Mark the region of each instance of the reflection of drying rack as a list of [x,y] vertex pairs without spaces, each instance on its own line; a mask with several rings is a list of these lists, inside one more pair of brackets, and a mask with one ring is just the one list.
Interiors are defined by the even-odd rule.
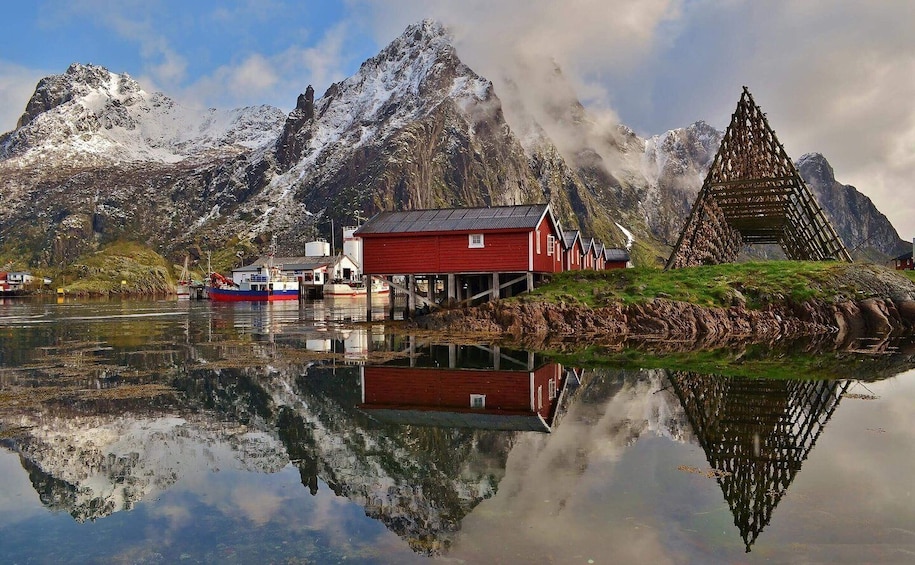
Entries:
[[720,377],[673,371],[669,378],[711,467],[721,472],[717,479],[748,551],[771,519],[772,513],[796,475],[849,385],[847,381],[790,381]]

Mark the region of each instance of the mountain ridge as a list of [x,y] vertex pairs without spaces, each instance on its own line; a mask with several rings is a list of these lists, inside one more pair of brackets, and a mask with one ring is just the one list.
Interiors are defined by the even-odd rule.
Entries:
[[[289,114],[268,106],[223,111],[186,109],[161,93],[147,94],[131,77],[92,65],[73,64],[64,74],[41,79],[16,129],[0,136],[0,258],[45,266],[66,265],[82,254],[123,237],[145,240],[177,261],[190,248],[220,248],[240,239],[264,243],[275,233],[293,251],[314,235],[327,235],[331,218],[340,227],[383,210],[551,202],[564,227],[581,229],[613,246],[625,245],[629,231],[652,251],[642,261],[659,261],[676,239],[723,134],[702,121],[644,139],[622,124],[597,123],[580,103],[557,67],[550,81],[559,93],[548,108],[506,107],[502,97],[520,106],[523,92],[496,92],[493,83],[463,64],[444,25],[428,19],[412,25],[349,78],[333,84],[316,100],[310,85]],[[811,186],[848,246],[861,245],[865,256],[883,261],[906,245],[868,197],[826,175],[823,168],[803,165],[800,172],[811,175]],[[865,214],[864,222],[850,215]]]

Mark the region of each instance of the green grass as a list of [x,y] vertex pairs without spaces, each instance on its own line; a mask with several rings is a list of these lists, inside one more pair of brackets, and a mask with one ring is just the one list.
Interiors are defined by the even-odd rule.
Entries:
[[120,241],[111,244],[96,252],[84,255],[59,275],[55,281],[56,288],[65,288],[67,293],[98,295],[117,293],[142,294],[167,292],[174,285],[174,278],[167,260],[151,249],[139,243],[126,241]]
[[523,300],[542,300],[600,307],[614,303],[637,304],[660,298],[688,302],[704,306],[727,306],[742,302],[750,308],[759,308],[769,303],[786,301],[831,300],[843,297],[856,296],[857,289],[841,282],[846,279],[847,269],[865,269],[865,266],[834,262],[768,261],[753,263],[727,264],[686,268],[666,271],[644,267],[606,271],[589,271],[567,272],[556,275],[550,283],[527,295]]

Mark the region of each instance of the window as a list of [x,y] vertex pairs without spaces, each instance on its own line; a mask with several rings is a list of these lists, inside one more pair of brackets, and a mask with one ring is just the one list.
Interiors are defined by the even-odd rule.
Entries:
[[549,397],[550,400],[555,399],[557,395],[557,391],[556,380],[551,378],[548,383],[548,387]]
[[553,255],[555,246],[555,237],[552,235],[548,235],[547,238],[547,255]]
[[470,407],[476,409],[481,409],[485,408],[485,394],[470,394]]
[[541,248],[540,231],[536,230],[535,236],[536,242],[536,252],[537,254],[541,254]]
[[484,248],[484,238],[483,234],[469,234],[469,248]]

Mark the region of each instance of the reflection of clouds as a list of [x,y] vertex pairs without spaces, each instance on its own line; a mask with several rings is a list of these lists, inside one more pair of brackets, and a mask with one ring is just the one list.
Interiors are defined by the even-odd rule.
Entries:
[[[877,401],[845,397],[782,503],[784,514],[777,515],[772,524],[779,534],[802,543],[835,544],[836,532],[842,532],[842,544],[876,544],[889,555],[907,561],[912,559],[911,553],[903,559],[904,551],[913,551],[915,536],[905,530],[915,530],[915,452],[915,415],[912,410],[912,399],[915,395],[915,372],[908,372],[889,380],[866,384],[867,390],[853,383],[849,392],[878,395]],[[808,527],[813,523],[827,526]]]
[[[490,551],[500,552],[498,559],[509,560],[522,555],[550,555],[558,547],[575,548],[574,554],[552,555],[555,560],[667,563],[673,561],[662,541],[658,529],[612,506],[607,486],[614,480],[615,468],[626,450],[643,434],[682,437],[682,413],[676,398],[666,392],[658,392],[664,383],[662,374],[653,372],[638,381],[626,381],[618,392],[602,403],[589,403],[580,398],[570,406],[560,425],[548,436],[529,434],[521,436],[510,454],[505,476],[495,497],[482,503],[464,520],[459,541],[451,552],[451,556],[475,559]],[[517,524],[512,529],[503,527],[509,520]],[[606,550],[613,547],[612,557]]]
[[275,516],[286,501],[279,494],[272,492],[266,492],[252,484],[245,484],[231,490],[231,501],[245,517],[257,526],[262,526],[268,522]]
[[149,512],[152,517],[164,519],[169,525],[169,530],[180,530],[189,524],[192,519],[192,515],[189,509],[185,506],[178,505],[174,503],[165,503],[159,505],[153,506]]

